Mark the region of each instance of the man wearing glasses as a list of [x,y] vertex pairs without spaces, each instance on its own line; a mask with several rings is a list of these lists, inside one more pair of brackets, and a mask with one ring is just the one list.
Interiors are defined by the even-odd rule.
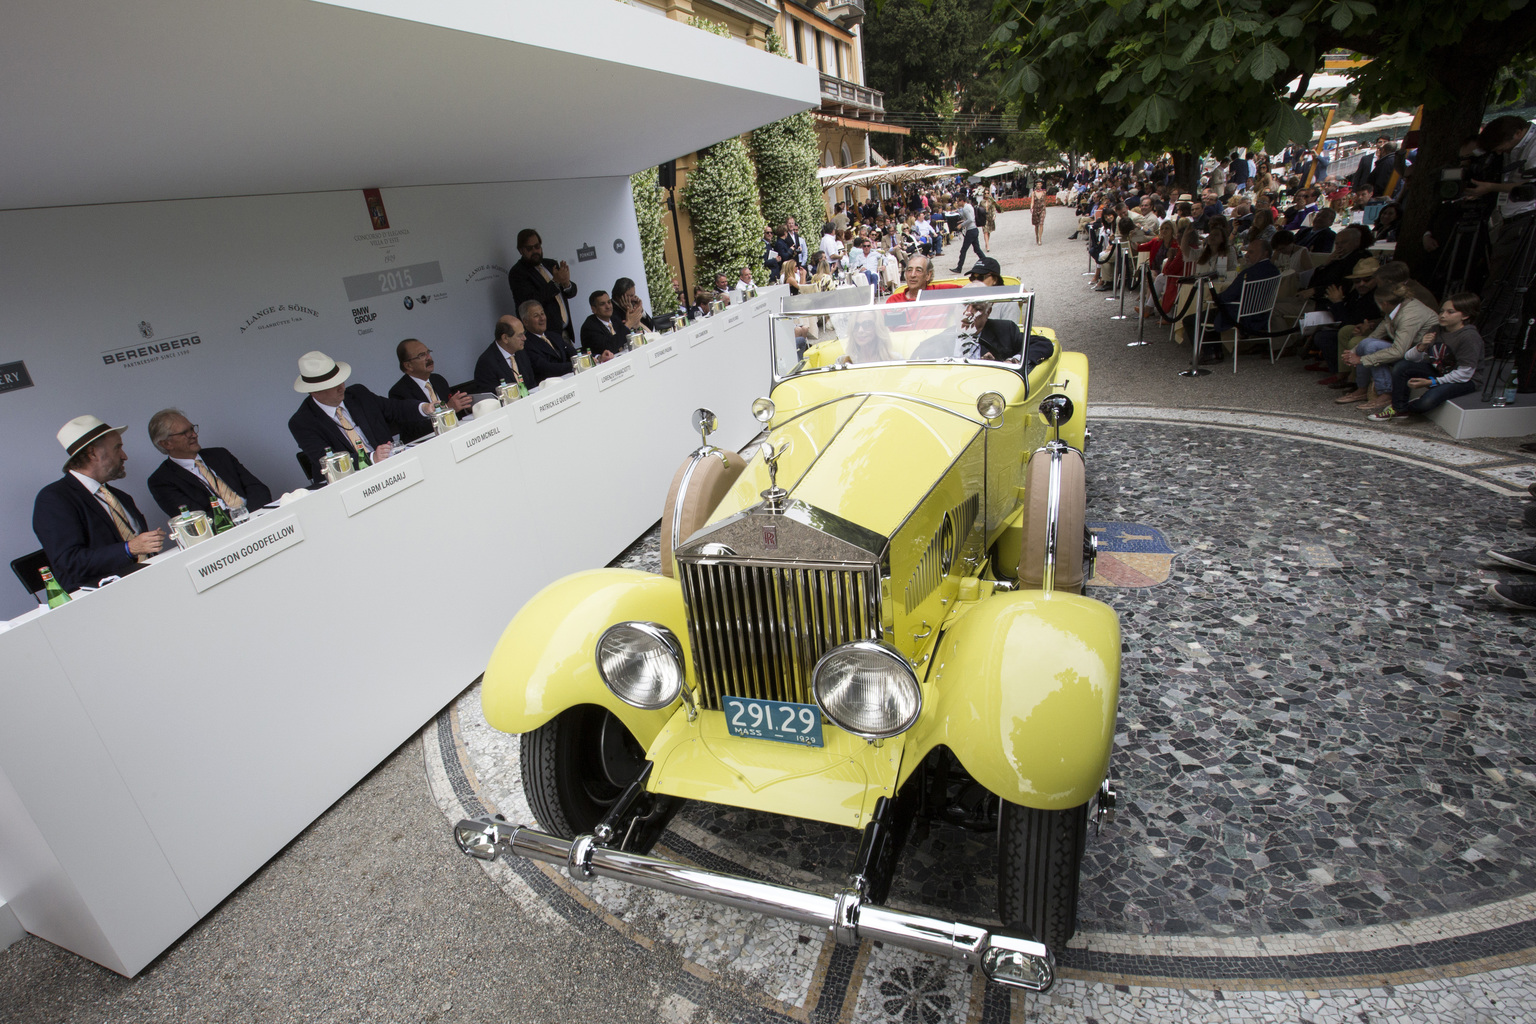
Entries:
[[525,228],[518,233],[516,244],[520,258],[508,272],[509,285],[519,309],[528,301],[537,301],[543,306],[549,330],[571,342],[575,342],[577,325],[573,321],[567,301],[577,296],[577,285],[571,281],[569,265],[564,261],[555,261],[544,257],[541,237],[535,229]]
[[163,409],[149,420],[148,431],[155,448],[167,457],[148,479],[149,492],[168,517],[177,515],[181,507],[207,512],[211,497],[219,497],[228,508],[242,507],[256,509],[270,502],[272,497],[270,489],[224,448],[205,448],[199,443],[198,428],[179,409]]
[[[451,391],[447,380],[434,372],[435,365],[431,350],[419,340],[413,338],[402,340],[396,348],[397,360],[404,374],[388,391],[389,398],[415,403],[424,400],[433,407],[443,403],[462,416],[472,405],[472,396],[460,391]],[[401,429],[401,443],[410,443],[433,432],[432,420],[422,417],[416,422]]]

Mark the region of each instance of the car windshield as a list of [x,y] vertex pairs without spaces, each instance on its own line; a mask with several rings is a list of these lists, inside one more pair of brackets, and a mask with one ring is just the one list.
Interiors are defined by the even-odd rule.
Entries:
[[917,302],[871,303],[869,288],[853,288],[786,298],[783,311],[772,314],[774,377],[778,380],[804,373],[850,365],[911,362],[941,364],[961,361],[1010,366],[1022,372],[1020,339],[1027,339],[1032,316],[1032,293],[1013,286],[994,288],[935,289],[921,293]]

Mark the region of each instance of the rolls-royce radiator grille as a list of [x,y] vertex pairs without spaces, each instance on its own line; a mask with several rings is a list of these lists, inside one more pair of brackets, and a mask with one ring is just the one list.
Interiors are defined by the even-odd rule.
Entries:
[[769,567],[678,560],[693,656],[702,691],[702,707],[718,711],[726,695],[812,704],[811,673],[818,659],[831,648],[858,639],[880,636],[879,583],[873,568],[818,567],[801,564]]

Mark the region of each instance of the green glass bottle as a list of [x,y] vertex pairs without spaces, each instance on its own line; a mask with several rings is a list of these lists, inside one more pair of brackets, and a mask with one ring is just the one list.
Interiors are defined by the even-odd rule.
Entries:
[[48,607],[55,608],[70,601],[70,596],[54,578],[48,566],[41,566],[40,574],[45,584],[45,589]]
[[371,465],[369,458],[366,451],[363,447],[358,447],[355,452],[356,458],[356,469],[366,468]]
[[233,527],[233,522],[217,497],[210,497],[211,512],[210,516],[215,534],[221,533]]

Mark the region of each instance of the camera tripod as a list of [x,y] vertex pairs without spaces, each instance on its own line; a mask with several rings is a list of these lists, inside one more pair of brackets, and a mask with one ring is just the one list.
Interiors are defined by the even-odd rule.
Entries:
[[1464,202],[1452,230],[1451,237],[1442,248],[1434,269],[1432,281],[1444,282],[1441,294],[1449,295],[1467,289],[1469,283],[1475,282],[1474,272],[1485,256],[1489,242],[1487,234],[1487,219],[1490,211],[1484,203]]
[[1487,353],[1492,360],[1485,384],[1483,398],[1486,402],[1497,391],[1506,366],[1512,359],[1518,367],[1522,393],[1536,389],[1536,381],[1532,381],[1532,328],[1536,323],[1536,238],[1536,215],[1527,214],[1524,218],[1515,246],[1497,279],[1491,280],[1485,291],[1484,307],[1479,326],[1485,340]]

